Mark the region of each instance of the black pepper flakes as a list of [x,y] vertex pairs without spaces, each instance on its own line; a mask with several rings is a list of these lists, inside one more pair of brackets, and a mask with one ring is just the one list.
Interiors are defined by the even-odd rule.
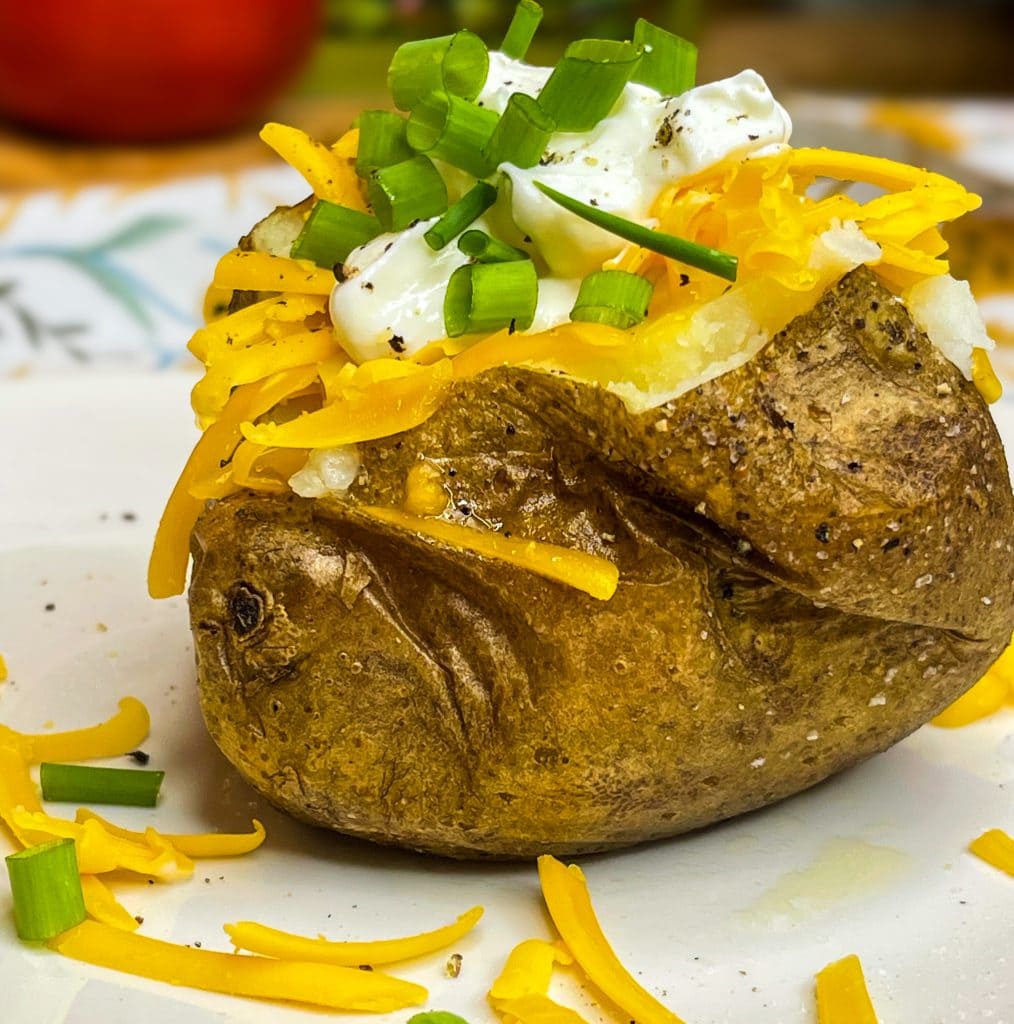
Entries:
[[508,423],[505,428],[507,435],[512,436],[516,434],[516,427],[512,424]]
[[865,319],[861,317],[854,318],[853,324],[854,328],[858,330],[862,330],[866,328],[866,323]]
[[690,281],[689,275],[685,273],[680,273],[679,278],[679,286],[682,287],[689,285]]
[[899,538],[890,538],[881,545],[881,550],[885,553],[899,547],[901,542]]
[[138,749],[129,752],[126,756],[130,757],[134,762],[140,765],[147,765],[150,761],[150,755],[142,750]]
[[406,346],[403,337],[394,333],[388,340],[388,344],[393,351],[400,354],[406,350]]
[[55,603],[49,602],[44,607],[44,611],[51,612],[55,610]]
[[830,526],[825,522],[821,522],[817,527],[814,532],[815,537],[820,543],[827,544],[830,538]]

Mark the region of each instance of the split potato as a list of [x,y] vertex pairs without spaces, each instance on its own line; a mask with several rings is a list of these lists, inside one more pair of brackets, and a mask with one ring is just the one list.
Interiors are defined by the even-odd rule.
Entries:
[[[434,417],[409,432],[360,446],[364,470],[348,501],[239,493],[208,506],[194,532],[190,600],[203,712],[217,745],[259,791],[297,818],[373,840],[456,857],[519,857],[595,852],[698,828],[791,795],[899,741],[970,687],[1002,651],[1014,626],[1014,506],[1002,444],[978,391],[938,352],[870,272],[853,272],[749,362],[656,409],[636,416],[606,390],[533,369],[498,369],[456,384]],[[452,502],[444,516],[602,555],[619,568],[620,586],[609,601],[377,520],[357,504],[400,505],[409,469],[422,458],[437,468]]]

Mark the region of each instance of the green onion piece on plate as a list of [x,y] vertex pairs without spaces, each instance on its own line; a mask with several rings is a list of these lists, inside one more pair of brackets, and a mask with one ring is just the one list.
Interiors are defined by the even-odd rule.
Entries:
[[526,330],[533,322],[538,296],[538,282],[536,270],[531,260],[521,260],[514,262],[470,264],[456,269],[450,279],[444,301],[444,317],[445,329],[449,337],[457,337],[467,333],[492,331],[509,326],[519,330]]
[[618,270],[606,270],[593,273],[582,280],[577,299],[570,315],[571,320],[604,324],[622,329],[630,328],[641,322],[646,317],[654,286],[646,279],[636,274]]
[[494,169],[483,153],[499,119],[497,112],[452,95],[437,92],[432,94],[414,108],[407,125],[407,139],[413,149],[462,169],[476,177],[483,178]]
[[307,259],[322,267],[332,268],[347,259],[352,250],[381,234],[384,229],[375,216],[319,199],[314,205],[299,235],[292,246],[291,256],[296,259]]
[[86,916],[74,839],[65,838],[43,843],[5,857],[12,895],[15,926],[19,939],[31,942],[43,942],[81,923]]
[[355,126],[359,129],[359,135],[356,162],[356,173],[365,179],[371,171],[411,158],[414,154],[408,143],[406,135],[407,123],[404,118],[390,111],[370,110],[362,112],[356,120]]
[[155,807],[164,775],[163,771],[109,768],[68,764],[42,763],[40,767],[40,781],[43,798],[48,801],[111,804]]
[[736,281],[738,260],[734,255],[687,240],[674,235],[652,229],[617,215],[589,205],[557,191],[540,182],[534,182],[535,186],[552,201],[585,220],[621,238],[667,257],[708,272],[730,281]]
[[388,70],[387,83],[395,104],[401,110],[411,110],[433,92],[441,91],[470,100],[477,96],[485,83],[488,72],[489,60],[487,46],[478,36],[466,29],[452,35],[407,42],[401,45],[395,53]]
[[469,1024],[465,1019],[449,1011],[437,1010],[431,1010],[418,1013],[409,1018],[406,1024]]
[[678,96],[695,85],[698,50],[694,44],[643,19],[638,19],[635,26],[634,43],[643,47],[644,53],[632,76],[632,80],[650,87],[667,96]]
[[529,254],[492,237],[488,234],[480,230],[472,229],[462,234],[458,241],[458,248],[465,254],[481,263],[499,263],[530,259]]
[[497,197],[497,189],[485,182],[478,182],[460,199],[449,207],[445,214],[425,232],[424,237],[431,249],[438,251],[443,248],[471,224],[494,203]]
[[637,67],[642,55],[641,48],[629,42],[591,39],[583,39],[570,44],[538,96],[539,104],[554,121],[558,130],[564,132],[588,132],[608,115]]
[[507,57],[523,61],[543,16],[543,8],[534,0],[520,0],[516,7],[510,24],[499,48]]
[[504,111],[494,129],[486,146],[485,155],[490,166],[495,168],[505,161],[523,169],[532,167],[540,160],[556,127],[555,122],[543,109],[537,100],[523,93],[514,93],[510,97]]
[[410,159],[372,172],[368,186],[369,201],[380,223],[386,231],[395,232],[403,230],[417,220],[427,219],[443,213],[447,208],[448,200],[446,186],[438,170],[426,156],[418,155]]

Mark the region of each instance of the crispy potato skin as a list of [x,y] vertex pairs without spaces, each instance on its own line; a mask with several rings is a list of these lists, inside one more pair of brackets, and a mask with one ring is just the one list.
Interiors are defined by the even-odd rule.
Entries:
[[635,416],[603,390],[533,370],[498,370],[458,384],[436,416],[411,432],[362,446],[366,479],[352,491],[363,502],[399,505],[408,468],[422,456],[444,469],[453,519],[469,514],[513,532],[602,554],[618,563],[622,582],[606,603],[528,573],[376,522],[348,503],[240,494],[210,506],[195,529],[191,605],[203,712],[216,743],[258,790],[296,817],[358,836],[455,857],[515,857],[603,850],[694,829],[788,796],[899,741],[970,686],[1003,649],[1014,625],[1013,500],[1000,440],[978,393],[915,329],[904,310],[865,271],[851,275],[749,363],[652,412]]

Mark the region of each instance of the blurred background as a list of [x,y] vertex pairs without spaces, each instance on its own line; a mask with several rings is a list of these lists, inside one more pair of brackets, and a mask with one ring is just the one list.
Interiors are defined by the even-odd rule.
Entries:
[[[0,0],[0,376],[75,369],[148,369],[186,365],[185,341],[200,319],[203,293],[218,256],[275,204],[302,199],[307,187],[256,138],[264,119],[287,121],[330,143],[364,107],[388,106],[384,80],[389,58],[401,40],[469,27],[496,46],[514,7],[494,0],[166,0],[35,0],[30,4]],[[636,17],[646,17],[698,43],[700,82],[753,67],[762,73],[794,118],[794,143],[854,149],[900,158],[956,176],[984,196],[984,208],[951,231],[954,273],[971,280],[995,338],[1007,346],[998,361],[1003,369],[1014,351],[1014,5],[1008,0],[545,0],[545,18],[528,59],[550,64],[574,37],[628,37]]]

